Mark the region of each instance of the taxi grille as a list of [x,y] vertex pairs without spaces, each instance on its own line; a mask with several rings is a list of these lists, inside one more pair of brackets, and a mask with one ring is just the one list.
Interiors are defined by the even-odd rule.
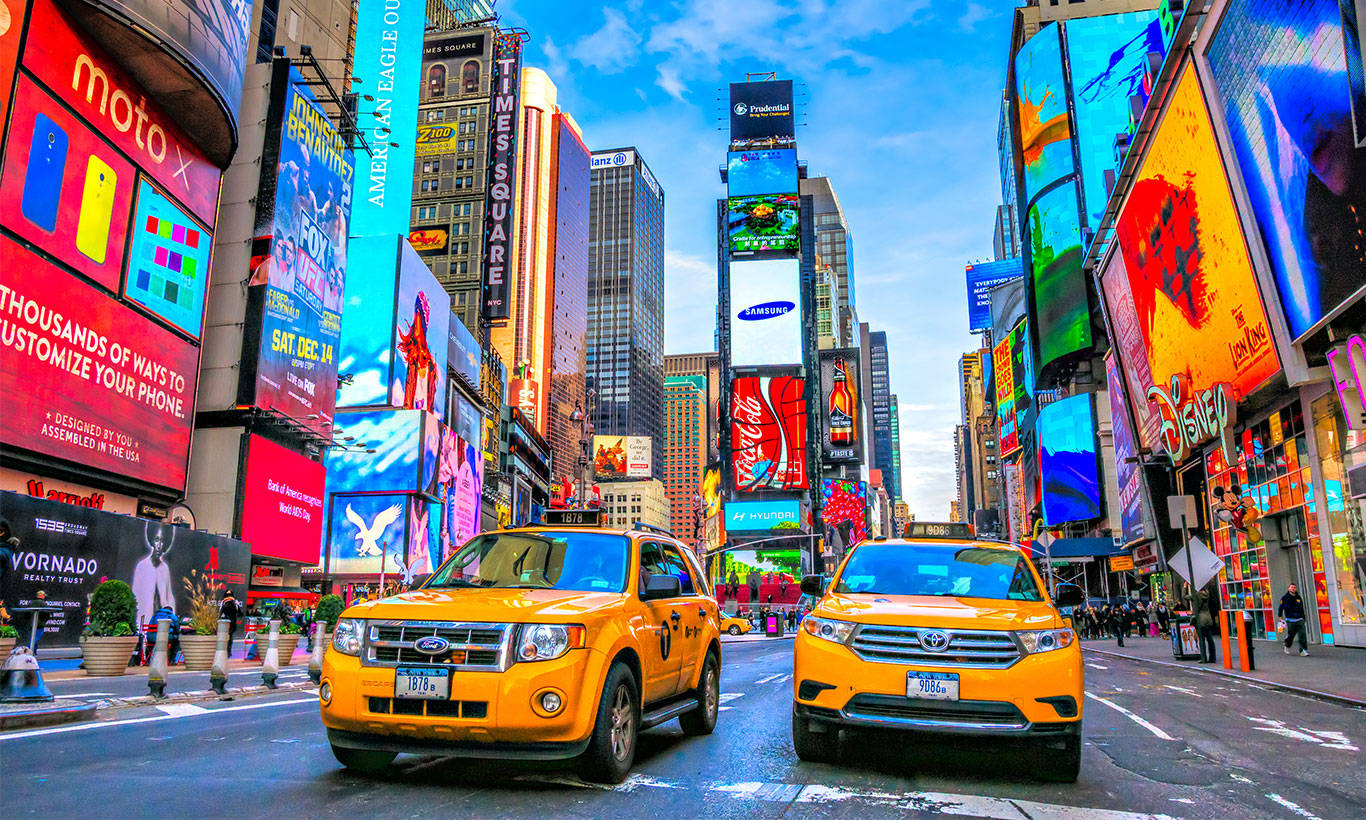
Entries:
[[[935,630],[923,628],[872,625],[865,625],[858,628],[850,645],[852,650],[864,660],[879,662],[954,667],[1005,668],[1015,663],[1020,658],[1020,650],[1010,633],[1002,631],[958,630]],[[948,637],[947,645],[940,651],[930,651],[922,641],[922,633],[941,632]]]
[[[474,670],[499,671],[505,670],[512,628],[506,624],[435,622],[425,621],[369,621],[367,625],[363,658],[367,666],[433,666]],[[445,650],[436,654],[421,653],[414,648],[417,640],[432,636],[443,638],[450,643]]]

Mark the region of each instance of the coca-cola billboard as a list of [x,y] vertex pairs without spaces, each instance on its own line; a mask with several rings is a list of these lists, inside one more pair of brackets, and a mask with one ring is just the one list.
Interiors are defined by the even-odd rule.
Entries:
[[804,378],[782,376],[778,377],[741,377],[733,380],[731,400],[731,444],[735,489],[741,492],[760,490],[795,490],[809,488],[805,457],[807,425]]

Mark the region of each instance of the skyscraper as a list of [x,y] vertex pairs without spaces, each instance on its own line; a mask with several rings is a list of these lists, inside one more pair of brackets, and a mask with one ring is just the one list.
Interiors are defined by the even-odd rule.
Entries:
[[899,456],[894,460],[893,424],[892,407],[893,397],[890,390],[889,361],[886,331],[871,331],[870,336],[870,362],[872,398],[872,436],[875,447],[875,460],[872,465],[883,472],[883,483],[889,498],[894,499],[901,497],[900,479],[898,466]]
[[555,204],[552,241],[553,251],[553,280],[547,439],[553,453],[552,468],[553,480],[580,476],[579,457],[587,458],[587,440],[579,423],[571,418],[575,410],[586,412],[586,351],[588,202],[590,153],[583,142],[578,128],[570,116],[562,112],[556,115],[553,149],[556,155],[552,184]]
[[831,293],[833,334],[835,338],[835,347],[848,347],[856,344],[857,324],[853,263],[853,235],[829,179],[825,177],[799,179],[799,195],[811,196],[815,230],[816,252],[822,268],[828,268],[833,275],[833,288]]
[[592,407],[592,418],[596,434],[651,436],[653,443],[653,471],[658,477],[663,463],[664,419],[663,408],[664,192],[635,148],[629,147],[595,153],[592,158],[588,236],[589,278],[587,337],[588,387],[596,392]]
[[706,380],[706,408],[705,441],[707,449],[706,463],[715,462],[719,457],[719,420],[718,416],[722,386],[719,354],[715,351],[703,353],[673,354],[664,356],[664,371],[665,379],[675,376],[703,376]]
[[900,438],[899,405],[897,396],[893,394],[890,398],[890,432],[892,485],[896,491],[892,495],[893,501],[902,501],[904,488],[902,480]]
[[694,499],[700,492],[700,483],[707,456],[706,431],[707,380],[704,375],[666,377],[664,384],[665,441],[663,467],[665,493],[670,505],[670,529],[675,535],[689,543],[701,533],[694,533],[699,520]]

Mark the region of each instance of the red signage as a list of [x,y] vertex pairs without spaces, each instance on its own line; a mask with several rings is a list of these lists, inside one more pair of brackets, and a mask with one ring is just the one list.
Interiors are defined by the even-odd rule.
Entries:
[[323,523],[324,465],[255,434],[249,438],[243,495],[240,538],[250,544],[252,554],[315,565],[319,561]]
[[0,237],[0,395],[8,396],[0,436],[3,443],[178,490],[184,490],[198,365],[198,348],[64,272],[9,239]]
[[8,109],[9,95],[16,69],[18,58],[19,43],[22,32],[26,5],[25,0],[0,0],[0,11],[4,16],[4,23],[0,28],[0,123],[5,122]]
[[27,38],[22,64],[70,105],[77,113],[120,148],[212,228],[214,224],[221,173],[195,146],[193,142],[159,106],[147,99],[141,87],[90,36],[72,24],[50,0],[35,0],[29,29],[42,35]]
[[808,488],[808,482],[805,458],[807,423],[803,379],[794,377],[740,377],[733,380],[731,407],[731,444],[735,486],[738,491],[746,492],[763,489],[786,490]]

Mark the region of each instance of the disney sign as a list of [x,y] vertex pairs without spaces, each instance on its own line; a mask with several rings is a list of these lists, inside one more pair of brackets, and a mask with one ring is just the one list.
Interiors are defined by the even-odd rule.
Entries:
[[1162,419],[1160,434],[1163,447],[1175,463],[1182,461],[1198,446],[1216,437],[1220,439],[1225,458],[1230,464],[1235,460],[1233,428],[1236,423],[1236,403],[1230,399],[1231,387],[1227,382],[1219,382],[1202,391],[1194,392],[1191,387],[1189,377],[1183,374],[1171,376],[1169,391],[1155,385],[1147,390],[1147,400],[1157,406]]

